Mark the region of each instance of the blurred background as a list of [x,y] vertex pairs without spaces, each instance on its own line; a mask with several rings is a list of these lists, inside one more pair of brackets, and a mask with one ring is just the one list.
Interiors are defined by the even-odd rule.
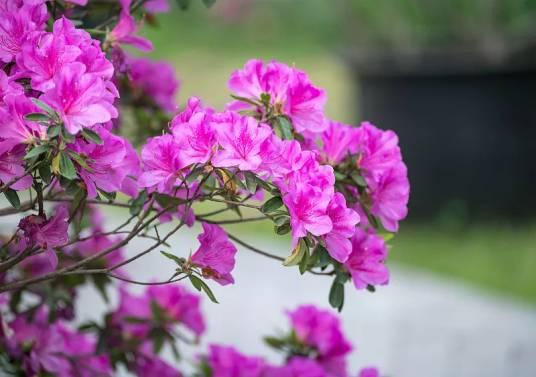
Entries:
[[[392,270],[392,284],[374,293],[352,291],[343,314],[344,326],[357,346],[355,366],[378,364],[388,376],[536,376],[536,0],[220,0],[208,11],[200,1],[193,1],[189,10],[183,12],[174,3],[172,12],[150,19],[144,33],[156,43],[153,58],[171,60],[181,81],[179,103],[194,95],[220,110],[230,99],[226,85],[230,73],[252,58],[275,59],[306,70],[314,83],[328,92],[327,117],[356,126],[365,119],[382,128],[397,131],[412,183],[410,214],[393,243],[388,264]],[[285,325],[282,311],[308,301],[326,305],[329,283],[309,276],[305,278],[270,261],[244,255],[238,256],[237,285],[216,290],[222,304],[214,308],[205,304],[211,340],[238,345],[245,352],[267,353],[257,335]],[[269,226],[256,225],[234,232],[286,255],[288,244],[276,242]],[[184,237],[179,245],[195,245],[193,235]],[[158,271],[161,257],[151,263],[151,270]]]

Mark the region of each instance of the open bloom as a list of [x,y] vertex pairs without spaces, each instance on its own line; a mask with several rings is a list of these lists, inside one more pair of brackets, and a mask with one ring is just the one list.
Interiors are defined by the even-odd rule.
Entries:
[[20,248],[24,249],[28,247],[38,247],[45,250],[49,262],[52,268],[57,268],[58,260],[54,247],[61,246],[68,242],[68,227],[69,225],[67,221],[69,216],[66,206],[57,206],[55,215],[48,219],[44,216],[36,215],[28,215],[19,222],[19,227],[23,232],[23,237],[20,243]]
[[9,94],[4,97],[4,103],[0,108],[0,129],[2,129],[2,134],[0,137],[4,140],[1,142],[12,146],[20,143],[29,144],[37,140],[46,139],[46,128],[35,122],[26,120],[25,116],[30,113],[37,113],[42,111],[36,106],[23,94]]
[[340,163],[346,158],[348,154],[356,154],[358,146],[356,137],[357,129],[350,126],[333,121],[329,121],[326,130],[319,136],[322,142],[322,146],[320,150],[320,154],[321,160],[328,164],[335,165]]
[[330,255],[336,260],[343,263],[347,260],[352,250],[351,242],[349,238],[352,237],[355,232],[355,227],[360,220],[360,216],[354,210],[347,207],[345,198],[342,194],[337,192],[334,195],[327,209],[327,213],[331,220],[333,227],[331,231],[324,236],[326,247]]
[[229,241],[226,232],[218,225],[202,222],[204,232],[197,237],[201,245],[191,258],[191,262],[200,267],[201,267],[204,276],[213,279],[222,285],[226,285],[235,282],[230,272],[234,269],[235,263],[235,255],[237,251],[236,247]]
[[66,128],[71,134],[75,134],[84,127],[91,127],[97,124],[107,122],[118,116],[117,110],[113,105],[114,99],[118,96],[115,86],[110,82],[105,82],[100,77],[95,74],[86,73],[86,66],[79,62],[73,62],[64,66],[62,70],[56,73],[54,77],[54,88],[46,92],[40,99],[57,111],[64,122]]
[[9,187],[15,190],[24,190],[28,188],[32,185],[32,175],[25,175],[24,163],[22,159],[25,153],[25,147],[19,144],[11,148],[9,144],[0,142],[0,183],[5,184],[20,177],[20,179]]
[[116,46],[123,44],[130,45],[144,52],[148,52],[153,50],[153,44],[147,39],[134,34],[137,32],[138,27],[134,18],[130,13],[130,6],[131,0],[120,0],[122,8],[117,25],[113,28],[108,37],[111,44]]
[[355,234],[352,238],[352,252],[345,263],[345,267],[351,275],[354,284],[357,289],[362,289],[367,287],[367,285],[383,285],[388,283],[389,279],[389,271],[384,262],[387,257],[388,252],[384,240],[376,234],[365,231],[357,227]]
[[255,118],[241,116],[233,114],[224,114],[229,117],[220,123],[213,125],[217,135],[218,141],[222,148],[212,159],[212,164],[217,167],[237,167],[241,170],[246,171],[256,170],[260,165],[262,161],[260,153],[263,142],[272,134],[272,130],[268,126],[263,124],[259,125]]
[[389,231],[395,232],[398,231],[398,222],[406,217],[408,212],[407,205],[409,198],[410,189],[406,166],[402,161],[397,164],[380,176],[378,181],[370,181],[372,202],[371,213],[376,216],[381,220],[383,226]]
[[137,376],[152,377],[182,377],[181,373],[171,365],[156,355],[152,351],[152,347],[148,341],[141,348],[140,352],[136,353],[135,364],[135,368]]
[[206,361],[211,369],[212,377],[263,377],[266,369],[266,364],[262,358],[245,356],[232,347],[222,346],[213,344],[209,346],[209,353]]
[[271,367],[266,373],[266,377],[330,377],[321,365],[316,361],[312,359],[304,357],[292,357],[284,366],[278,367]]

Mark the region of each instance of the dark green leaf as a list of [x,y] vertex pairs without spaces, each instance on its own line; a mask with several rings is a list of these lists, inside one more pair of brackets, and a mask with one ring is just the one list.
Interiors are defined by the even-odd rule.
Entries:
[[5,196],[9,202],[14,208],[19,209],[20,207],[20,200],[16,191],[12,189],[9,188],[4,192]]
[[140,195],[135,199],[130,200],[130,206],[129,211],[132,216],[135,216],[139,214],[143,208],[144,203],[147,199],[147,193],[146,191],[142,191]]
[[40,113],[29,113],[24,116],[25,121],[26,120],[31,121],[42,122],[46,122],[50,121],[50,116],[46,114]]
[[70,216],[73,216],[75,212],[79,210],[82,204],[82,201],[86,199],[87,194],[86,190],[82,188],[79,188],[75,194],[72,201],[71,200],[70,209]]
[[38,145],[31,149],[24,157],[26,160],[34,158],[39,156],[42,154],[47,152],[50,148],[48,145]]
[[331,287],[329,294],[329,302],[332,307],[336,309],[340,312],[341,311],[344,304],[344,285],[340,283],[335,279]]
[[283,116],[278,116],[277,119],[278,125],[281,131],[282,137],[285,139],[290,140],[294,139],[293,133],[292,130],[292,125],[288,119],[289,118],[287,118]]
[[276,234],[280,235],[284,235],[289,233],[291,231],[291,227],[289,222],[287,222],[280,226],[275,226],[275,230]]
[[216,298],[206,283],[201,279],[194,275],[190,275],[189,278],[193,286],[199,291],[203,290],[207,295],[212,302],[217,303],[219,303],[218,302]]
[[111,201],[115,200],[117,193],[115,192],[111,192],[111,193],[104,191],[100,189],[98,189],[99,194],[105,198],[106,200]]
[[316,248],[316,252],[318,253],[318,258],[319,262],[318,263],[318,267],[324,268],[328,266],[331,262],[332,260],[328,252],[325,248],[325,247],[320,244],[318,244]]
[[36,98],[31,98],[32,102],[37,106],[46,112],[50,115],[56,115],[56,111],[53,109],[48,105],[42,101]]
[[49,163],[45,161],[45,162],[40,164],[38,168],[39,174],[42,180],[47,184],[51,183],[52,177],[52,176]]
[[264,342],[269,346],[276,349],[281,349],[285,346],[286,342],[284,339],[282,339],[275,337],[271,336],[267,336],[263,338]]
[[101,137],[94,131],[88,128],[82,128],[82,136],[88,141],[94,142],[95,144],[99,144],[99,145],[103,144],[103,141]]
[[280,208],[283,204],[282,198],[278,196],[274,196],[263,204],[260,210],[264,213],[269,213],[274,211]]
[[106,275],[98,274],[91,275],[94,284],[101,296],[107,304],[109,301],[109,297],[106,288],[107,284],[110,283],[110,280]]
[[176,0],[176,2],[181,10],[185,10],[189,8],[191,0]]
[[68,152],[72,159],[74,159],[76,163],[82,167],[84,169],[89,172],[93,172],[93,170],[87,163],[82,156],[73,151],[70,151]]
[[152,315],[153,319],[157,322],[161,322],[165,317],[165,313],[163,308],[154,300],[151,300],[150,305]]
[[253,173],[249,172],[245,172],[244,175],[245,175],[247,190],[251,193],[256,193],[258,185],[257,178]]
[[175,255],[164,251],[160,251],[161,253],[161,254],[177,263],[180,266],[184,265],[183,264],[183,260]]
[[250,104],[254,106],[260,106],[263,105],[254,99],[252,99],[235,95],[231,95],[231,97],[239,101],[244,102]]
[[182,200],[178,198],[162,194],[155,194],[155,199],[157,202],[162,208],[163,209],[168,208],[172,208],[180,205],[183,204],[183,200]]
[[48,127],[47,132],[49,138],[53,138],[59,135],[59,134],[61,130],[61,126],[59,125],[52,125]]
[[292,252],[290,256],[287,257],[283,263],[284,266],[293,266],[298,265],[301,261],[305,254],[308,250],[306,243],[301,238],[297,245]]
[[288,223],[289,223],[290,219],[288,216],[279,216],[274,218],[273,221],[276,226],[280,226],[285,224]]
[[376,290],[375,286],[369,284],[366,288],[369,292],[374,293]]
[[121,317],[125,322],[132,323],[141,324],[146,323],[149,321],[145,318],[143,318],[132,316],[124,316],[126,317]]
[[302,275],[308,270],[309,260],[310,255],[308,250],[307,248],[299,264],[299,270]]
[[361,175],[356,172],[353,172],[351,175],[352,180],[359,186],[364,187],[368,186],[365,180]]
[[59,167],[59,171],[62,176],[70,180],[73,180],[77,178],[77,174],[76,169],[73,163],[69,157],[65,152],[61,152],[60,154]]

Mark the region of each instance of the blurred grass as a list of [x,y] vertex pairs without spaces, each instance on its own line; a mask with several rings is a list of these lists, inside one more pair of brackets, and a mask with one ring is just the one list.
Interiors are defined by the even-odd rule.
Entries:
[[[327,114],[330,118],[352,124],[360,123],[356,109],[358,101],[355,96],[353,78],[335,48],[329,49],[327,41],[334,40],[331,31],[324,25],[321,2],[316,1],[316,12],[296,17],[295,8],[280,16],[270,8],[275,2],[264,8],[262,14],[253,15],[250,20],[238,25],[220,20],[213,15],[218,12],[217,7],[209,12],[198,6],[187,12],[176,11],[158,18],[159,28],[148,29],[147,35],[155,42],[154,58],[169,60],[175,67],[182,84],[179,96],[180,103],[184,103],[188,97],[193,95],[201,97],[206,104],[221,110],[230,99],[226,84],[230,73],[243,65],[246,60],[253,58],[276,59],[306,70],[315,84],[326,89],[328,95]],[[536,303],[536,223],[513,226],[490,224],[477,224],[455,228],[432,222],[404,224],[399,235],[393,241],[389,263],[415,266],[464,281],[492,291],[502,293]],[[232,233],[256,236],[260,234],[275,237],[269,222],[255,222],[244,225],[232,225],[227,227]],[[215,209],[213,205],[201,204],[196,213],[206,212]],[[305,4],[304,0],[296,0],[296,4]],[[286,6],[283,1],[277,6]],[[390,125],[379,125],[386,128]]]

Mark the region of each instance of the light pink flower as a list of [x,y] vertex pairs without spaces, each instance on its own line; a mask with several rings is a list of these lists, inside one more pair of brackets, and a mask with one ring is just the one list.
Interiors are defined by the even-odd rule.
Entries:
[[327,212],[327,208],[331,199],[330,195],[327,195],[314,187],[309,185],[299,185],[290,191],[283,197],[284,203],[289,210],[292,233],[293,243],[296,244],[299,238],[307,236],[308,231],[316,236],[327,234],[332,230],[333,226],[332,222]]
[[363,289],[370,285],[384,285],[388,283],[389,279],[389,271],[385,265],[384,262],[387,257],[387,248],[383,239],[376,234],[367,232],[357,227],[355,234],[352,238],[352,252],[348,259],[345,263],[345,267],[352,276],[353,283],[357,289]]
[[399,162],[381,176],[377,182],[373,180],[369,183],[371,189],[372,205],[370,210],[373,215],[379,217],[385,229],[392,232],[398,232],[398,222],[406,217],[408,212],[407,205],[409,198],[410,189],[406,166],[403,162]]
[[173,187],[178,184],[183,170],[188,165],[183,161],[179,152],[180,146],[172,135],[167,134],[161,136],[150,138],[147,143],[142,147],[141,158],[143,165],[143,172],[138,180],[138,186],[162,193],[171,193]]
[[200,246],[197,250],[191,257],[191,261],[197,266],[201,267],[204,276],[213,279],[222,285],[233,284],[234,280],[231,273],[235,265],[235,255],[237,251],[236,247],[229,241],[226,233],[222,228],[217,225],[203,222],[203,233],[198,236]]
[[324,236],[327,250],[332,257],[339,262],[344,263],[348,258],[352,250],[352,245],[349,238],[353,236],[355,232],[355,228],[361,217],[353,210],[347,207],[345,198],[341,193],[337,192],[334,195],[327,209],[327,213],[331,220],[334,228]]
[[262,162],[260,154],[263,142],[272,134],[272,130],[268,126],[263,124],[259,125],[255,118],[232,115],[229,120],[220,123],[213,126],[217,134],[218,141],[222,148],[212,159],[212,164],[217,167],[236,167],[241,170],[246,171],[256,170]]
[[113,106],[113,102],[117,95],[116,89],[111,82],[105,82],[101,78],[94,74],[86,73],[86,66],[78,62],[74,62],[64,66],[63,69],[54,76],[54,81],[55,87],[43,95],[40,99],[49,105],[57,111],[64,122],[66,128],[71,134],[75,134],[85,127],[91,127],[97,124],[107,122],[118,115],[116,108]]

